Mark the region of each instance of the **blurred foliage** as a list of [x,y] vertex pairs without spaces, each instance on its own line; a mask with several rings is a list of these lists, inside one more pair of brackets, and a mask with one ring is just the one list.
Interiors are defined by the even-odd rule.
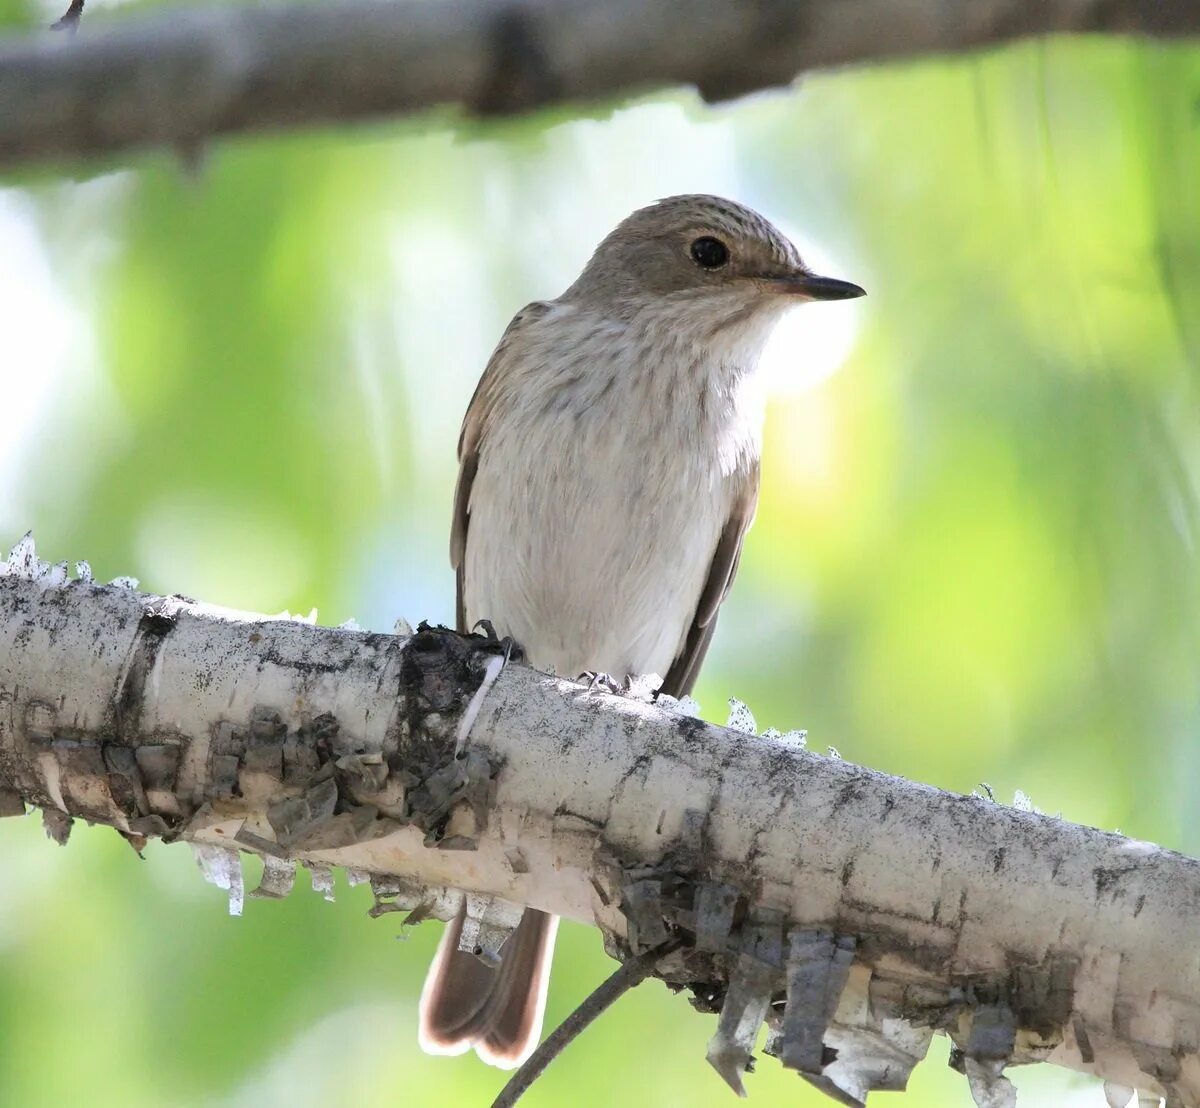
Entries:
[[[1200,48],[1084,38],[805,78],[798,89],[710,109],[681,94],[584,119],[554,114],[448,132],[427,121],[218,144],[191,170],[163,152],[68,181],[43,171],[0,193],[0,385],[8,405],[0,437],[0,542],[33,528],[48,558],[87,557],[100,577],[133,572],[145,587],[263,611],[287,607],[388,630],[395,616],[449,620],[453,590],[445,552],[458,420],[493,342],[521,303],[561,292],[607,228],[632,208],[673,191],[717,191],[751,203],[781,223],[824,268],[868,286],[867,301],[806,309],[776,351],[779,391],[770,413],[761,511],[698,696],[718,721],[730,694],[748,701],[762,726],[808,727],[812,744],[859,762],[963,792],[986,779],[1005,800],[1021,787],[1042,809],[1200,853],[1196,804],[1200,590],[1196,569],[1200,415]],[[80,828],[66,851],[45,843],[33,817],[0,825],[6,892],[0,907],[0,1086],[5,1103],[115,1105],[484,1104],[503,1077],[470,1059],[428,1059],[415,1048],[415,1000],[437,929],[423,926],[398,946],[395,922],[366,919],[367,894],[341,886],[334,907],[302,889],[285,902],[254,901],[233,921],[182,848],[151,847],[142,862],[110,832]],[[702,1060],[712,1022],[652,983],[629,997],[552,1068],[529,1105],[726,1104],[729,1095]],[[547,1018],[559,1021],[609,970],[593,931],[564,927]],[[1100,1103],[1093,1085],[1043,1067],[1015,1078],[1039,1104]],[[933,1061],[915,1075],[911,1104],[967,1105],[963,1081]],[[769,1060],[750,1081],[759,1103],[818,1104],[821,1099]],[[3,0],[0,22],[39,22],[42,9]]]

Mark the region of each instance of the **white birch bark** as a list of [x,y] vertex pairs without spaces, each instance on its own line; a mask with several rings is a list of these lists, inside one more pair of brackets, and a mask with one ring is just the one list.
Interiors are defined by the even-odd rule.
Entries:
[[324,628],[66,579],[65,568],[39,564],[30,547],[20,546],[0,577],[0,812],[38,804],[61,840],[74,816],[111,824],[128,836],[187,840],[205,847],[208,869],[238,895],[240,872],[226,850],[259,852],[268,859],[264,895],[285,893],[294,863],[346,866],[371,876],[381,911],[395,906],[445,918],[466,894],[472,920],[466,941],[491,958],[526,904],[597,926],[616,955],[682,941],[659,965],[660,977],[693,990],[698,1007],[720,1013],[708,1058],[737,1090],[760,1023],[772,1027],[772,1053],[846,1104],[860,1104],[869,1090],[901,1088],[935,1030],[948,1033],[979,1104],[1008,1105],[1015,1094],[1001,1070],[1008,1064],[1045,1061],[1104,1076],[1112,1104],[1140,1088],[1180,1105],[1200,1105],[1200,960],[1196,943],[1200,863],[1154,846],[973,797],[950,794],[806,751],[797,745],[716,727],[662,706],[586,688],[504,660],[501,644],[427,628],[405,637]]

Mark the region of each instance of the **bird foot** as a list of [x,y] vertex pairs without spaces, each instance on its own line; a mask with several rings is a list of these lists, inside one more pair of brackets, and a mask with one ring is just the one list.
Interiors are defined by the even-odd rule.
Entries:
[[479,619],[474,624],[471,629],[472,634],[480,633],[481,628],[483,634],[489,641],[496,642],[500,641],[499,637],[496,632],[492,621],[485,619]]
[[522,648],[512,637],[507,635],[502,637],[498,635],[492,622],[487,619],[481,619],[476,621],[471,630],[472,634],[482,633],[487,641],[500,647],[506,662],[510,660],[520,660],[524,658],[524,652]]
[[599,689],[615,695],[623,695],[626,691],[624,686],[607,673],[586,671],[577,680],[587,683],[587,692],[591,693]]

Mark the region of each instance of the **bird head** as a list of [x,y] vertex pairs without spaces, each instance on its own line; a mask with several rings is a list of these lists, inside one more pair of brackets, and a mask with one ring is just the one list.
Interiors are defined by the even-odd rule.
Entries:
[[860,285],[815,274],[807,267],[789,239],[757,212],[734,202],[710,195],[683,195],[661,200],[626,217],[599,245],[577,281],[562,298],[623,316],[645,311],[676,316],[681,322],[691,315],[717,326],[755,319],[770,321],[798,302],[848,299],[866,294]]

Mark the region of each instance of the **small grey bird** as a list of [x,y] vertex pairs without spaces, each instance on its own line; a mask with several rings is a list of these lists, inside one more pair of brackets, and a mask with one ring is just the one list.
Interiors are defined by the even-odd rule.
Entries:
[[[564,674],[665,675],[661,691],[680,697],[693,687],[731,584],[757,499],[765,391],[755,371],[764,345],[779,317],[796,302],[861,297],[858,285],[811,274],[790,242],[764,218],[740,205],[711,195],[675,196],[634,212],[603,240],[575,283],[557,300],[529,304],[512,319],[475,390],[461,430],[450,557],[457,574],[457,623],[464,632],[483,618],[522,646],[531,664]],[[473,1047],[484,1061],[509,1069],[527,1058],[540,1034],[557,918],[530,907],[504,947],[496,970],[458,948],[463,914],[447,927],[421,997],[420,1042],[430,1052],[456,1054]]]

